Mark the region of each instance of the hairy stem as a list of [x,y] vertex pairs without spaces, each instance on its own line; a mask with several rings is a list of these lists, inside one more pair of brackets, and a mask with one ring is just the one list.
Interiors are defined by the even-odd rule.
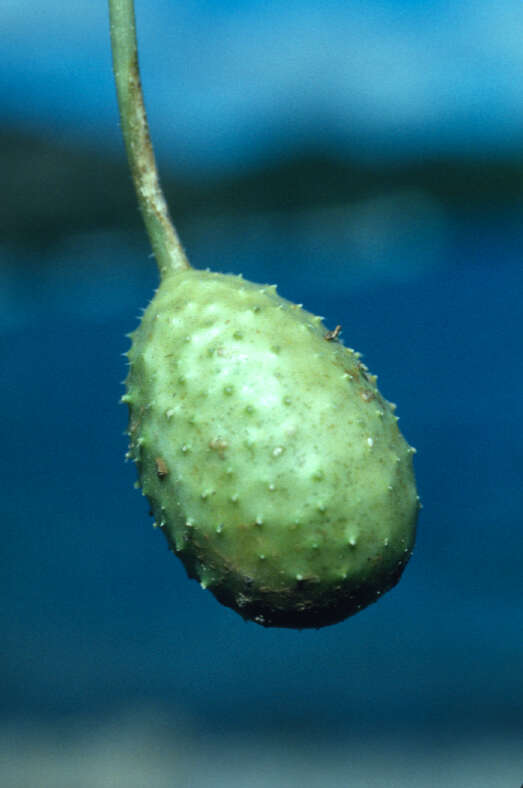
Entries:
[[171,272],[179,271],[190,267],[179,238],[169,215],[168,208],[161,187],[150,137],[139,73],[134,8],[134,0],[109,0],[110,30],[114,72],[122,129],[130,168],[141,212],[162,279]]

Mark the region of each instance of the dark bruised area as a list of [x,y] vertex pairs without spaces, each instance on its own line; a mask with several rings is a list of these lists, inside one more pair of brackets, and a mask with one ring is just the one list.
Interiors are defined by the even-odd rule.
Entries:
[[380,598],[381,594],[389,590],[397,584],[406,564],[399,562],[396,568],[376,578],[376,582],[368,583],[363,582],[356,585],[348,583],[334,587],[330,593],[323,589],[320,597],[315,592],[315,583],[304,579],[276,593],[256,586],[252,579],[237,577],[234,581],[229,578],[227,584],[222,586],[210,586],[209,589],[222,604],[235,610],[246,620],[251,620],[265,627],[278,627],[301,630],[313,628],[317,629],[338,623],[357,613]]
[[[311,579],[296,580],[275,590],[260,586],[254,578],[240,574],[230,567],[223,582],[209,585],[208,589],[220,603],[236,611],[244,620],[254,622],[264,627],[277,627],[300,630],[307,629],[318,629],[338,623],[354,615],[373,603],[398,583],[411,556],[410,552],[407,557],[383,566],[382,573],[373,568],[372,580],[359,579],[355,581],[349,578],[328,588]],[[181,559],[189,578],[200,582],[201,570],[198,547],[193,545],[190,538],[184,550],[177,550],[166,528],[162,529],[170,550]]]

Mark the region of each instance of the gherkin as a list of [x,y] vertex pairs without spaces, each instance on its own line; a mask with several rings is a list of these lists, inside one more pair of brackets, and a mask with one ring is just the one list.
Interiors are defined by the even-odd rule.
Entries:
[[136,462],[143,493],[148,497],[155,520],[190,575],[243,617],[263,625],[298,628],[319,627],[340,621],[362,609],[396,584],[412,552],[419,503],[412,466],[413,451],[399,432],[393,406],[381,396],[371,375],[356,353],[340,343],[337,330],[328,332],[320,319],[278,295],[274,286],[257,285],[238,277],[190,269],[166,274],[132,338],[125,400],[129,407],[130,456]]

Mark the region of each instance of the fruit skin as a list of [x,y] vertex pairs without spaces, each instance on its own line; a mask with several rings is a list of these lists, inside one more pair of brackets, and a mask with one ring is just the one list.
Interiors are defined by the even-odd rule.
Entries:
[[262,625],[300,628],[330,625],[359,611],[397,583],[413,549],[419,504],[412,467],[413,449],[402,439],[392,407],[377,391],[376,380],[359,360],[359,355],[331,337],[320,319],[278,296],[274,286],[255,285],[238,277],[190,269],[165,277],[132,337],[125,401],[129,407],[130,457],[136,462],[143,493],[148,497],[156,521],[188,572],[224,604]]

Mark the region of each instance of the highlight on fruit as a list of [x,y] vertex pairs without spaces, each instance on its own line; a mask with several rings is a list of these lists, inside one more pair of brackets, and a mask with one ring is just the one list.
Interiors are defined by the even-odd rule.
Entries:
[[414,452],[399,432],[394,406],[381,396],[374,377],[361,361],[358,353],[342,344],[340,324],[328,331],[321,319],[279,296],[274,285],[257,285],[237,276],[192,269],[188,262],[165,205],[150,141],[139,78],[133,0],[109,0],[114,69],[123,133],[138,200],[160,272],[160,285],[132,338],[124,401],[129,407],[129,457],[136,463],[140,487],[149,500],[156,524],[190,576],[244,618],[268,627],[317,628],[344,620],[375,601],[397,583],[413,551],[419,507],[412,461]]

